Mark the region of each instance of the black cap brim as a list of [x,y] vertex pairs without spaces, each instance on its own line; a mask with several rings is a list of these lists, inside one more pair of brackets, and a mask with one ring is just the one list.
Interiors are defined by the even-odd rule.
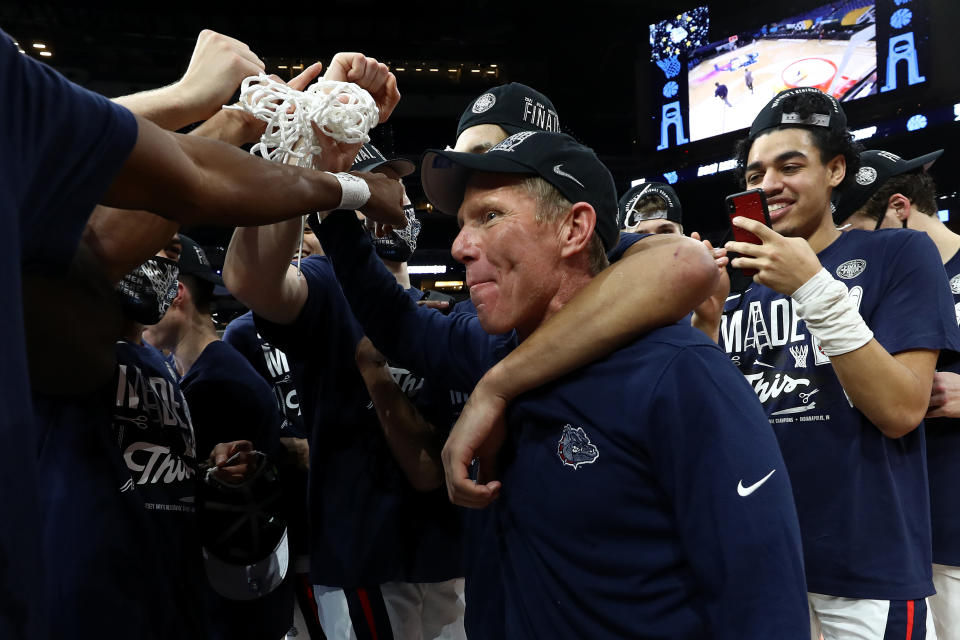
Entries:
[[422,160],[420,173],[422,186],[428,199],[440,212],[456,216],[462,203],[467,182],[471,173],[478,171],[492,173],[501,173],[539,175],[535,169],[501,154],[478,154],[431,149],[425,152]]
[[191,271],[180,271],[184,275],[189,275],[214,284],[215,285],[224,286],[224,282],[221,276],[212,270],[204,271]]
[[371,172],[380,167],[385,166],[391,168],[401,178],[407,177],[416,171],[416,165],[412,162],[406,159],[399,158],[376,163],[356,170],[362,172]]
[[884,165],[883,172],[877,182],[867,185],[852,183],[839,193],[839,197],[835,202],[836,206],[833,215],[835,224],[840,225],[845,223],[849,217],[862,208],[887,180],[895,176],[919,170],[927,171],[942,154],[944,150],[942,149],[908,160],[901,159],[894,164]]
[[943,154],[944,150],[941,149],[904,162],[904,170],[897,173],[906,173],[921,168],[925,171],[929,169],[939,157]]

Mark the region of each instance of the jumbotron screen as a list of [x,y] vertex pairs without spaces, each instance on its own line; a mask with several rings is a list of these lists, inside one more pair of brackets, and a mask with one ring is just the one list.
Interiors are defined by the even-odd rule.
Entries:
[[688,78],[690,139],[694,141],[748,127],[761,108],[780,91],[794,87],[816,87],[845,102],[877,93],[877,61],[875,0],[845,0],[820,7],[781,21],[765,25],[755,31],[731,35],[725,39],[688,50]]
[[649,26],[650,35],[651,57],[653,61],[672,57],[709,42],[708,35],[709,27],[708,10],[706,6],[695,8]]

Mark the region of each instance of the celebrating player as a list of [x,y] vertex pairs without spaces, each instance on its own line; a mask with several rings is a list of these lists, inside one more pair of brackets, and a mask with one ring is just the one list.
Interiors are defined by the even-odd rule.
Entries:
[[[955,489],[960,481],[960,431],[957,426],[960,415],[960,374],[957,363],[941,357],[934,378],[934,385],[925,422],[926,431],[933,551],[933,580],[937,593],[928,599],[938,639],[957,640],[960,636],[960,519],[957,514]],[[946,272],[955,305],[960,304],[960,235],[949,230],[937,217],[936,189],[932,177],[925,172],[941,154],[942,149],[907,161],[888,151],[868,150],[861,154],[861,166],[857,181],[844,191],[837,205],[835,220],[866,230],[907,228],[925,232],[937,247]]]
[[737,152],[746,187],[763,189],[769,201],[772,229],[752,220],[734,219],[736,225],[757,235],[762,243],[729,242],[725,248],[741,255],[732,261],[733,267],[757,269],[752,288],[729,299],[719,322],[720,342],[757,392],[780,443],[794,489],[801,529],[812,622],[825,638],[884,638],[888,628],[919,636],[928,620],[925,598],[932,594],[929,505],[923,425],[938,351],[960,347],[944,272],[929,237],[904,230],[876,235],[854,230],[842,235],[833,223],[830,193],[853,180],[860,159],[846,125],[845,114],[835,99],[813,88],[798,88],[779,93],[759,114]]

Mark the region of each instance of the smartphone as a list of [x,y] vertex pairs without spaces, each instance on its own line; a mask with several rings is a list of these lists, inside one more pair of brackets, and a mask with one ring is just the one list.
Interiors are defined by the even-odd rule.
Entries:
[[[754,189],[726,196],[725,202],[733,235],[735,241],[756,244],[762,244],[761,240],[754,234],[732,224],[733,218],[740,216],[755,220],[769,227],[771,226],[767,202],[764,191],[760,189]],[[754,269],[740,269],[745,276],[753,276],[758,272]]]

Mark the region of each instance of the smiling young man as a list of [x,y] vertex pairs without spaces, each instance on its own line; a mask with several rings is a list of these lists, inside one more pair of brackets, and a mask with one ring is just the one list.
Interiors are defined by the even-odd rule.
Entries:
[[763,243],[730,242],[725,248],[741,255],[732,261],[733,267],[758,269],[752,288],[728,298],[720,323],[720,342],[755,390],[777,435],[793,484],[802,533],[813,630],[826,638],[923,638],[929,620],[924,598],[932,594],[930,526],[923,425],[938,351],[960,346],[945,276],[935,248],[925,235],[901,230],[876,235],[856,230],[843,234],[833,224],[830,194],[855,176],[859,156],[846,127],[845,114],[834,99],[812,88],[783,91],[763,108],[737,152],[747,188],[762,188],[768,197],[772,228],[739,217],[733,224],[756,234]]

